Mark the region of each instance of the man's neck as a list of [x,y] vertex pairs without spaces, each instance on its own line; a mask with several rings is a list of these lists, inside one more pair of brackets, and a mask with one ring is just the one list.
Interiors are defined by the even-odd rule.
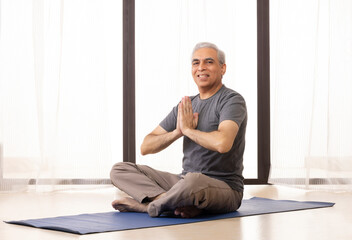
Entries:
[[198,88],[199,90],[200,95],[200,99],[207,99],[214,95],[215,94],[220,90],[223,85],[222,83],[218,85],[217,86],[210,89],[206,89]]

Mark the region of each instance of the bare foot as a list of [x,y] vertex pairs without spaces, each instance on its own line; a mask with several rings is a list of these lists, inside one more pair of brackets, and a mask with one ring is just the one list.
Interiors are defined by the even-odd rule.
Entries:
[[174,212],[175,215],[180,216],[183,218],[192,218],[201,214],[204,211],[201,209],[196,208],[198,207],[192,206],[184,206],[186,207],[182,207],[176,208],[176,210]]
[[115,209],[120,211],[121,212],[147,212],[147,204],[140,203],[132,198],[128,197],[124,197],[113,201],[112,203],[112,207]]

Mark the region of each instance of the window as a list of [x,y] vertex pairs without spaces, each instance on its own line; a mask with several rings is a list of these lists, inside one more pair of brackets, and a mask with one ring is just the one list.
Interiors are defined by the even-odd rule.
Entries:
[[136,0],[136,121],[136,147],[137,157],[136,162],[140,164],[146,164],[155,168],[176,173],[180,173],[182,169],[182,138],[158,154],[143,156],[139,155],[139,148],[145,135],[152,131],[180,100],[185,95],[196,95],[198,90],[191,77],[191,53],[195,44],[199,42],[207,41],[215,43],[226,55],[227,71],[223,79],[224,84],[238,92],[245,98],[249,115],[246,138],[246,147],[244,159],[244,177],[249,178],[257,178],[257,42],[256,1],[235,1],[231,0],[209,1],[190,1]]
[[113,163],[122,159],[122,48],[122,2],[113,0],[96,1],[59,1],[1,1],[0,78],[0,144],[3,152],[0,157],[1,179],[35,179],[40,181],[44,179],[96,179],[107,178]]

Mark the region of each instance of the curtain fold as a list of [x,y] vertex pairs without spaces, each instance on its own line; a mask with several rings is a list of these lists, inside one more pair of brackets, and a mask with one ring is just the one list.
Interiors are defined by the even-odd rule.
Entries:
[[352,2],[343,0],[339,1],[318,1],[297,1],[293,2],[271,1],[271,52],[272,60],[271,64],[272,118],[272,149],[270,183],[292,185],[308,189],[352,190],[352,130],[351,126],[352,116],[352,17]]
[[0,145],[2,146],[0,190],[25,190],[34,185],[37,191],[49,191],[57,189],[66,189],[71,184],[94,184],[108,183],[110,169],[114,162],[122,161],[122,141],[121,137],[122,119],[122,65],[121,61],[122,49],[120,49],[122,36],[122,2],[113,0],[93,1],[75,0],[71,1],[57,0],[10,1],[2,0],[1,4],[0,53]]

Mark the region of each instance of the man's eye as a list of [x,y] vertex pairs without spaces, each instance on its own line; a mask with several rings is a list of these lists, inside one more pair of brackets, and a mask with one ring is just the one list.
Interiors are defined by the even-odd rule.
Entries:
[[192,63],[193,67],[194,65],[198,65],[200,63],[196,62],[194,62]]
[[214,62],[210,60],[206,62],[212,64]]

